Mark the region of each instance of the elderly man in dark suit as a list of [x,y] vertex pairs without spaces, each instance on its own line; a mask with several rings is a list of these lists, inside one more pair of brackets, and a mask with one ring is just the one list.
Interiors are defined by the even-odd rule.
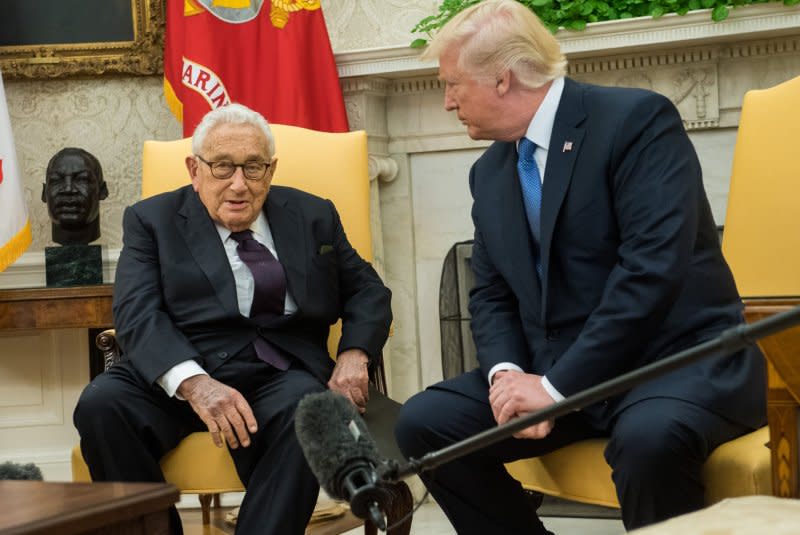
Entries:
[[[330,388],[345,395],[363,412],[368,400],[368,365],[380,357],[391,322],[390,294],[371,266],[356,253],[347,240],[333,203],[289,187],[270,186],[277,163],[271,129],[261,115],[236,103],[208,113],[193,133],[193,154],[185,159],[193,184],[137,203],[126,210],[123,221],[124,241],[115,279],[114,314],[118,339],[127,359],[96,378],[84,391],[74,412],[83,454],[94,480],[163,481],[158,460],[189,433],[208,429],[219,446],[228,442],[239,475],[247,489],[237,523],[237,534],[302,534],[313,510],[319,488],[297,442],[294,429],[294,408],[305,394]],[[344,323],[335,366],[325,346],[330,326],[341,317]],[[174,530],[180,532],[180,522],[174,513]]]
[[[566,62],[555,39],[530,10],[512,0],[486,0],[456,16],[433,40],[427,56],[438,57],[446,109],[455,111],[472,138],[496,140],[473,166],[469,177],[475,233],[472,261],[476,282],[470,296],[471,325],[481,368],[433,386],[407,401],[396,430],[404,454],[415,457],[546,406],[586,388],[713,337],[742,320],[742,307],[730,270],[722,257],[696,154],[674,106],[663,96],[644,90],[592,86],[565,78]],[[505,472],[503,463],[548,452],[575,441],[594,436],[611,437],[605,456],[612,469],[624,523],[630,529],[703,507],[702,465],[715,446],[762,425],[765,419],[765,384],[762,358],[755,348],[730,356],[703,361],[637,387],[619,397],[553,421],[540,423],[494,446],[440,467],[424,480],[460,534],[543,534],[546,530],[526,502],[520,485]]]

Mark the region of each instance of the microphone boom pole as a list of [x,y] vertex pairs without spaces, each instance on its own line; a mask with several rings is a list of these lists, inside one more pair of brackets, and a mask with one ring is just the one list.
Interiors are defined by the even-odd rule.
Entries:
[[676,369],[704,358],[730,354],[742,349],[759,339],[800,324],[800,306],[749,325],[741,324],[723,331],[720,336],[584,390],[559,402],[480,433],[436,451],[430,452],[419,459],[410,458],[403,466],[393,460],[383,466],[379,477],[385,481],[396,482],[418,473],[436,468],[442,464],[471,453],[510,437],[515,433],[543,421],[560,417],[625,391],[646,381],[666,374]]

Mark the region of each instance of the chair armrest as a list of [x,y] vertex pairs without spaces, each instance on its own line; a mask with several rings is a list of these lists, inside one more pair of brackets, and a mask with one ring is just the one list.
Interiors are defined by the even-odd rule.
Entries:
[[104,359],[104,369],[107,370],[113,365],[121,360],[121,352],[116,340],[115,329],[107,329],[97,335],[95,341],[97,348],[102,351]]

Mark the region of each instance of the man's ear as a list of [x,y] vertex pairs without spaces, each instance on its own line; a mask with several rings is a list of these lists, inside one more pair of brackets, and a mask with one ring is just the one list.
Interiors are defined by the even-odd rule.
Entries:
[[499,96],[505,96],[511,88],[512,74],[510,70],[506,69],[501,73],[496,76],[496,90]]
[[107,198],[109,194],[109,193],[106,181],[102,181],[99,188],[98,196],[99,200],[103,200]]
[[196,181],[197,177],[198,165],[197,159],[192,155],[188,155],[185,160],[185,164],[190,176],[195,191],[197,191],[197,186]]
[[47,202],[47,184],[46,182],[42,184],[42,191],[41,198],[42,202]]
[[268,182],[268,185],[270,185],[277,167],[278,160],[279,159],[275,156],[274,155],[270,163],[270,167],[268,169],[266,178]]

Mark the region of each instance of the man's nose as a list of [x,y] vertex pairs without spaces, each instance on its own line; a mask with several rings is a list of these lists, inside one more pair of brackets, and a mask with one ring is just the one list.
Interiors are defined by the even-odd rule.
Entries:
[[458,108],[455,99],[453,99],[449,93],[449,91],[445,91],[444,100],[444,107],[446,111],[452,111]]
[[71,176],[67,176],[65,177],[64,178],[64,186],[63,190],[68,192],[72,192],[76,191],[75,182]]
[[247,180],[244,175],[243,167],[236,167],[234,173],[231,177],[231,182],[228,188],[238,191],[242,190],[247,189]]

